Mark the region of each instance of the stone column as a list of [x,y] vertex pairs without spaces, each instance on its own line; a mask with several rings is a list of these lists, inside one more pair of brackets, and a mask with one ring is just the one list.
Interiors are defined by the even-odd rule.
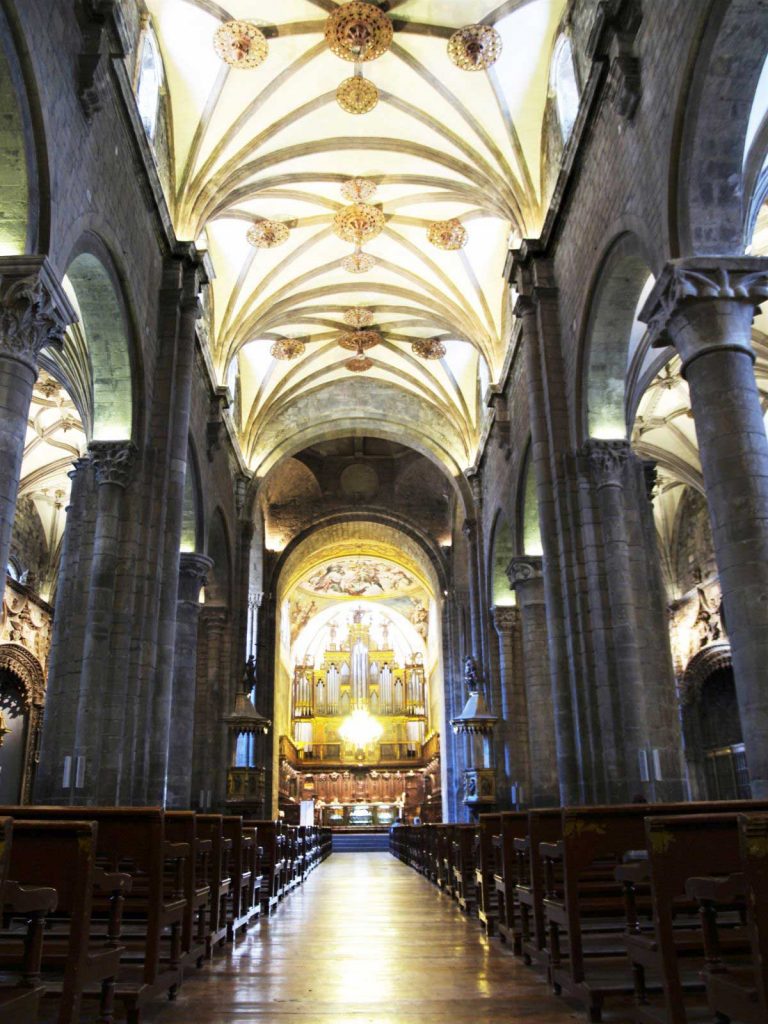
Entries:
[[562,459],[568,444],[568,416],[560,342],[557,294],[550,261],[533,255],[534,244],[527,242],[512,262],[518,296],[515,313],[521,320],[531,426],[531,456],[536,478],[540,526],[546,567],[544,587],[546,597],[548,658],[552,679],[560,788],[564,803],[584,802],[581,707],[573,670],[571,618],[565,577],[567,517],[563,515],[563,488],[556,471],[562,472]]
[[[122,717],[119,706],[122,695],[114,686],[110,645],[120,534],[120,514],[125,491],[130,479],[136,448],[131,441],[94,441],[88,446],[97,484],[97,507],[87,601],[85,638],[75,726],[75,758],[85,757],[83,786],[76,786],[77,771],[73,772],[72,802],[93,802],[97,794],[115,803],[121,767],[119,753],[122,749]],[[118,753],[110,767],[100,765],[101,749],[110,749]]]
[[477,659],[483,673],[487,668],[483,660],[482,623],[480,584],[478,578],[478,528],[476,519],[466,519],[462,527],[462,531],[467,543],[467,561],[469,574],[470,626],[472,649],[463,653],[472,655]]
[[64,757],[72,754],[74,746],[74,723],[77,703],[72,701],[68,684],[73,674],[73,665],[80,663],[84,630],[84,598],[88,588],[82,586],[83,532],[88,530],[87,516],[90,485],[90,457],[76,459],[68,475],[72,483],[59,564],[46,692],[46,699],[40,747],[40,762],[35,775],[34,798],[36,803],[59,803],[63,797],[62,786]]
[[530,780],[529,803],[532,807],[556,806],[561,802],[558,774],[555,722],[547,643],[547,628],[542,559],[534,556],[519,556],[512,559],[507,569],[510,585],[515,591],[520,609],[525,686],[527,703],[530,758]]
[[34,384],[38,373],[38,357],[43,348],[61,344],[67,326],[76,320],[76,315],[45,257],[36,256],[0,257],[0,570],[4,576],[8,561],[28,417]]
[[494,625],[499,641],[499,657],[501,688],[501,705],[497,710],[501,718],[497,728],[497,734],[501,740],[505,755],[505,774],[511,784],[515,784],[523,791],[518,793],[518,802],[527,802],[530,792],[530,757],[528,713],[520,647],[520,610],[514,606],[496,606],[492,611]]
[[195,352],[196,324],[201,315],[199,292],[206,279],[198,255],[194,252],[172,269],[174,287],[163,290],[163,300],[168,307],[168,315],[175,311],[177,318],[176,348],[172,374],[173,395],[167,426],[168,474],[166,484],[162,572],[160,595],[157,660],[153,684],[151,734],[149,741],[149,763],[148,798],[151,803],[165,803],[173,698],[172,686],[174,675],[173,665],[177,602],[179,586],[179,552],[181,541],[183,510]]
[[167,796],[167,807],[185,810],[191,806],[191,796],[197,666],[199,603],[201,589],[205,584],[207,575],[214,562],[204,554],[183,552],[180,557],[178,598],[176,620],[176,638],[174,660],[173,699],[171,718]]
[[635,600],[624,499],[625,476],[631,452],[630,443],[623,439],[590,439],[582,447],[581,454],[593,485],[596,489],[602,529],[603,555],[605,562],[604,582],[610,611],[611,653],[622,693],[602,695],[609,705],[618,707],[621,720],[621,778],[613,779],[611,796],[614,800],[627,801],[636,793],[643,793],[638,761],[639,751],[647,751],[646,696],[643,692],[643,675],[640,662],[642,656],[639,646],[642,642],[635,619]]
[[755,357],[751,344],[752,322],[757,305],[768,300],[768,260],[759,258],[700,258],[673,261],[664,268],[640,315],[656,345],[674,344],[681,358],[683,375],[688,382],[722,591],[727,630],[731,644],[736,686],[753,798],[768,798],[768,688],[765,669],[768,664],[768,442],[753,366]]
[[206,663],[203,672],[198,673],[195,713],[195,786],[192,793],[193,806],[203,806],[209,801],[206,795],[201,801],[201,793],[213,795],[216,789],[216,781],[213,777],[215,760],[213,748],[223,716],[228,712],[221,699],[222,685],[222,644],[224,632],[229,618],[227,610],[223,608],[206,608],[203,619],[206,633]]

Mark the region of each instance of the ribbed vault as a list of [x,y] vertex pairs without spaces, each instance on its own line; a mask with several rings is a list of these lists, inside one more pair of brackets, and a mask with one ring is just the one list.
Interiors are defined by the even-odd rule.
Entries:
[[[449,437],[450,459],[464,468],[471,463],[481,429],[480,387],[501,370],[511,328],[511,312],[502,269],[511,236],[536,235],[542,221],[541,126],[547,95],[549,62],[565,0],[461,0],[395,0],[377,5],[393,26],[390,50],[361,68],[378,89],[379,102],[368,114],[348,114],[337,102],[336,89],[356,68],[332,53],[323,36],[327,18],[339,5],[331,0],[283,0],[277,5],[249,0],[147,0],[165,63],[170,98],[175,184],[171,202],[177,232],[210,250],[216,272],[210,304],[212,358],[221,381],[236,385],[240,396],[239,427],[247,460],[257,469],[266,447],[264,432],[271,421],[301,419],[301,402],[326,407],[326,389],[337,381],[354,390],[363,375],[376,387],[358,390],[358,416],[386,415],[414,398]],[[341,265],[354,247],[333,233],[333,216],[348,204],[340,189],[349,178],[362,178],[378,188],[370,203],[384,214],[382,233],[362,246],[376,261],[367,273],[351,274]],[[231,68],[216,55],[211,42],[218,26],[235,17],[257,23],[270,48],[263,64],[250,70]],[[496,26],[503,42],[501,57],[488,71],[462,71],[447,56],[447,42],[455,30],[474,21]],[[382,341],[367,353],[372,365],[360,376],[344,368],[351,355],[337,344],[347,310],[355,305],[370,310]],[[459,218],[469,237],[465,247],[454,252],[435,248],[426,240],[429,223]],[[246,238],[250,225],[268,220],[287,226],[288,239],[274,248],[254,248]],[[286,362],[271,357],[271,345],[286,337],[301,339],[306,348],[298,358]],[[438,338],[447,349],[441,358],[424,359],[411,348],[416,340]]]

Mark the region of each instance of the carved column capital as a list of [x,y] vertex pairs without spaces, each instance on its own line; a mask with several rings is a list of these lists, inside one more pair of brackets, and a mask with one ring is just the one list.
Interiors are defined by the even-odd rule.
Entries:
[[193,552],[181,552],[179,562],[178,600],[195,603],[199,602],[200,592],[207,581],[207,576],[214,564],[212,559],[204,554]]
[[623,486],[623,475],[631,453],[630,443],[625,439],[609,439],[589,438],[583,445],[579,451],[588,471],[598,488],[610,486],[619,487]]
[[228,621],[228,612],[226,608],[220,607],[206,607],[204,614],[204,620],[207,632],[209,637],[221,635]]
[[751,324],[756,308],[768,298],[768,257],[696,257],[671,261],[665,266],[638,317],[648,325],[648,331],[655,348],[673,344],[682,358],[684,374],[689,363],[701,356],[713,351],[734,351],[754,357],[751,345]]
[[114,484],[124,489],[129,483],[132,469],[137,452],[136,446],[130,441],[92,441],[88,450],[95,472],[97,484]]
[[543,560],[541,556],[522,555],[513,557],[507,566],[506,573],[512,589],[516,589],[522,584],[543,579]]
[[61,344],[67,327],[78,318],[54,273],[46,257],[34,256],[0,257],[0,354],[14,358],[24,363],[37,373],[37,361],[42,348]]
[[494,626],[501,639],[510,636],[514,631],[519,621],[519,609],[515,606],[496,606],[491,610]]

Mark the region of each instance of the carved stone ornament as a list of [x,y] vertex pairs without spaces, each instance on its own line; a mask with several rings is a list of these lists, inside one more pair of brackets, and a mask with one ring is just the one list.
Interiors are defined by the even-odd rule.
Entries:
[[213,560],[204,554],[193,552],[182,552],[179,561],[179,581],[178,594],[179,600],[194,602],[199,601],[200,591],[207,581],[207,575],[213,567]]
[[580,449],[580,454],[584,460],[589,473],[599,488],[610,486],[622,487],[625,467],[628,462],[631,451],[630,443],[625,439],[607,439],[589,438]]
[[[728,300],[757,307],[768,298],[768,259],[760,257],[727,257],[716,260],[705,256],[671,261],[665,267],[648,297],[638,318],[648,324],[648,332],[654,347],[664,347],[678,340],[669,337],[669,327],[672,319],[689,300]],[[694,354],[681,351],[684,363]],[[737,347],[732,338],[729,347]]]
[[20,360],[37,372],[37,359],[42,348],[61,344],[67,327],[77,319],[75,312],[52,272],[45,257],[10,257],[0,259],[0,353]]
[[521,584],[534,580],[541,580],[543,576],[543,558],[536,556],[523,555],[512,558],[507,567],[506,572],[511,588],[515,589]]
[[132,469],[137,452],[136,446],[130,441],[93,441],[89,446],[89,452],[98,484],[114,484],[122,488],[126,488],[130,480]]
[[497,632],[500,636],[505,636],[511,634],[515,629],[519,620],[519,609],[515,606],[510,605],[508,606],[495,606],[492,611],[492,615],[495,628]]

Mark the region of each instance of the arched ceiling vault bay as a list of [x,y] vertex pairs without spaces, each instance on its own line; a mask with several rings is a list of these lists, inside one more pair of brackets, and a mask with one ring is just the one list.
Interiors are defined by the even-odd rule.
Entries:
[[[304,434],[312,426],[306,408],[323,407],[367,378],[368,386],[359,388],[358,419],[387,416],[418,401],[438,438],[448,438],[452,467],[472,464],[481,429],[478,381],[499,376],[511,331],[511,309],[501,270],[511,237],[536,236],[543,218],[540,155],[550,56],[566,0],[391,0],[377,5],[392,22],[393,42],[382,56],[357,66],[378,89],[379,101],[368,114],[348,114],[337,102],[336,89],[357,67],[333,54],[324,37],[327,18],[340,6],[333,0],[146,0],[163,54],[170,98],[175,191],[170,200],[178,234],[210,250],[216,274],[210,298],[212,358],[221,381],[232,384],[239,375],[241,441],[248,464],[261,476],[261,462],[275,446],[263,438],[264,425],[279,419]],[[354,248],[333,233],[333,216],[349,203],[340,189],[351,178],[364,178],[378,187],[370,202],[384,213],[383,231],[362,246],[376,261],[368,272],[351,274],[341,264]],[[216,29],[231,18],[257,23],[270,48],[264,63],[249,70],[230,67],[215,54],[212,43]],[[494,26],[502,38],[502,54],[488,71],[463,71],[448,58],[447,42],[458,27],[479,22]],[[383,341],[365,354],[372,362],[364,373],[351,373],[344,364],[353,354],[337,345],[347,311],[356,305],[369,309]],[[427,242],[428,224],[458,217],[469,236],[459,251],[445,251]],[[264,220],[279,221],[290,229],[287,240],[274,248],[255,248],[245,238],[251,224]],[[300,357],[289,361],[272,358],[271,345],[288,336],[306,344]],[[443,358],[423,359],[411,347],[416,340],[435,338],[446,346]],[[384,404],[368,410],[368,399]]]

